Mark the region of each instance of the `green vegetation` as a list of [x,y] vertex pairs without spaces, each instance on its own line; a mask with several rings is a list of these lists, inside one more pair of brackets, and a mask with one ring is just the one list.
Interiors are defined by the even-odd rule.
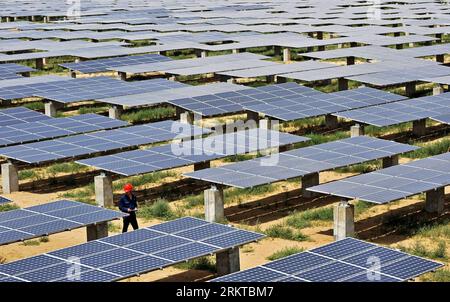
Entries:
[[162,199],[158,199],[157,201],[150,205],[147,205],[139,208],[139,210],[137,213],[138,217],[149,220],[155,218],[166,220],[170,220],[176,218],[176,216],[172,209],[171,209],[170,205],[166,200]]
[[444,220],[444,221],[430,225],[424,226],[419,229],[416,233],[416,234],[424,237],[435,238],[441,238],[450,239],[450,219],[449,219]]
[[301,252],[305,251],[304,250],[303,248],[293,247],[288,247],[277,251],[271,255],[267,257],[267,260],[271,260],[272,261],[286,257]]
[[108,231],[111,233],[117,233],[121,230],[120,226],[111,222],[109,222],[108,225]]
[[200,206],[204,204],[204,194],[202,193],[198,195],[193,195],[189,196],[184,199],[185,203],[185,208],[190,209]]
[[425,158],[429,157],[448,152],[450,149],[450,139],[445,139],[440,141],[432,143],[426,144],[419,144],[420,149],[417,150],[410,153],[406,154],[406,157],[415,159],[418,158]]
[[166,178],[172,177],[176,177],[177,175],[178,174],[172,171],[161,171],[163,172],[158,172],[147,174],[119,180],[114,182],[113,187],[114,190],[118,191],[122,191],[125,184],[130,183],[135,187],[137,187],[153,183],[157,183],[161,181]]
[[431,273],[427,274],[422,277],[421,280],[427,282],[450,282],[450,270],[446,269],[441,269]]
[[42,110],[46,109],[44,108],[45,106],[43,102],[29,102],[31,103],[26,103],[22,106],[27,108],[29,108],[27,109],[38,111],[38,110]]
[[277,224],[277,225],[272,226],[263,231],[263,233],[270,237],[275,238],[279,238],[288,240],[299,241],[305,241],[309,239],[309,237],[301,232],[296,230],[295,231],[288,227],[281,224]]
[[158,107],[156,108],[145,108],[135,112],[131,112],[122,114],[121,119],[128,122],[132,123],[157,120],[171,118],[169,117],[174,117],[176,113],[175,108],[171,107]]
[[39,246],[41,242],[39,241],[41,240],[25,240],[27,241],[23,241],[22,245],[27,246]]
[[19,176],[18,174],[19,180],[25,180],[30,179],[34,181],[41,179],[41,176],[36,171],[32,170],[23,170],[19,171]]
[[0,212],[4,212],[14,210],[20,209],[20,207],[16,205],[7,203],[8,204],[0,205]]
[[286,223],[288,226],[299,229],[310,227],[312,221],[333,221],[333,209],[330,207],[325,207],[323,208],[314,209],[301,212],[295,212],[287,218]]
[[342,168],[336,170],[336,172],[341,173],[359,173],[359,174],[363,173],[367,173],[375,171],[381,168],[383,166],[382,165],[381,161],[370,161],[372,162],[358,164]]
[[357,216],[362,214],[376,205],[376,204],[363,201],[360,200],[354,203],[355,209],[355,215]]
[[73,190],[65,193],[61,195],[61,197],[87,203],[90,204],[95,204],[95,198],[94,200],[95,193],[95,189],[94,184],[88,184],[90,185],[84,187],[80,189]]
[[446,245],[445,241],[439,241],[437,247],[433,249],[429,249],[425,246],[419,242],[415,242],[413,246],[409,248],[405,247],[400,247],[401,250],[405,252],[410,253],[414,255],[427,258],[438,259],[444,260],[447,259]]
[[275,191],[276,187],[274,185],[270,184],[268,185],[264,185],[251,188],[243,189],[238,189],[234,188],[227,190],[226,189],[224,193],[225,203],[239,202],[237,203],[239,203],[248,199],[248,196],[251,196],[267,194],[272,192]]
[[66,173],[71,174],[78,173],[88,169],[88,167],[72,162],[68,162],[70,163],[61,163],[55,164],[51,166],[46,170],[48,174],[52,177],[54,177],[58,174]]
[[100,113],[108,111],[108,107],[104,106],[83,106],[78,109],[78,114],[83,114],[96,113]]
[[349,133],[340,131],[330,134],[327,135],[323,134],[309,134],[305,135],[305,136],[310,138],[311,140],[307,142],[307,145],[314,145],[321,144],[329,142],[347,138],[349,137]]
[[44,243],[46,243],[50,241],[49,237],[48,236],[44,236],[39,238],[39,242]]
[[192,260],[182,263],[174,265],[175,268],[186,270],[201,270],[208,271],[214,273],[216,272],[216,264],[214,258],[210,257],[203,257],[196,259]]

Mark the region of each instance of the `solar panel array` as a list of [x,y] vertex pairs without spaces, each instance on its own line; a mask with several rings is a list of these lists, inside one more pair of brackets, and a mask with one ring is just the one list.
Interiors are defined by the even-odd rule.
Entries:
[[36,111],[31,110],[24,107],[15,107],[17,108],[12,108],[0,110],[0,127],[5,126],[14,125],[24,123],[29,123],[39,121],[43,121],[50,120],[51,118],[43,114]]
[[0,197],[0,204],[5,204],[11,202],[11,200],[5,197],[1,196]]
[[386,104],[342,112],[334,114],[336,116],[349,119],[363,123],[380,127],[394,125],[406,122],[414,121],[440,115],[447,113],[450,113],[450,93],[445,93],[435,96],[430,96],[407,100]]
[[303,176],[314,173],[338,168],[382,158],[389,157],[399,154],[412,151],[417,149],[417,147],[379,139],[366,136],[360,136],[322,144],[304,148],[287,151],[277,154],[277,158],[272,159],[268,156],[214,168],[184,174],[188,177],[214,183],[241,188],[247,188]]
[[[173,139],[201,135],[211,132],[208,130],[172,121],[163,121],[161,122],[153,123],[117,129],[72,136],[51,140],[14,146],[2,148],[0,148],[0,155],[26,163],[31,164],[36,164],[74,157],[91,155],[96,153],[122,149],[160,142],[168,141]],[[184,131],[180,133],[180,128]]]
[[256,129],[242,130],[237,132],[211,136],[206,138],[180,142],[180,143],[155,147],[144,150],[138,150],[120,153],[112,155],[77,161],[77,163],[121,175],[126,176],[130,176],[154,172],[162,170],[191,165],[238,154],[242,154],[259,151],[286,145],[308,141],[308,138],[288,134],[270,130]]
[[[0,282],[12,281],[23,282],[61,282],[65,281],[82,282],[107,282],[116,281],[159,269],[192,259],[213,254],[262,239],[264,235],[248,231],[240,230],[230,226],[213,223],[190,217],[186,217],[145,228],[132,232],[109,237],[79,245],[0,265]],[[80,270],[78,275],[67,275],[68,268],[74,266],[74,259],[79,259]]]
[[126,216],[126,214],[111,210],[78,202],[67,200],[60,200],[54,202],[22,209],[9,211],[0,213],[0,245],[21,241],[79,228],[85,226],[117,219]]
[[441,115],[436,117],[432,117],[432,119],[441,123],[442,123],[450,125],[450,114],[445,114],[447,115]]
[[9,100],[30,97],[39,97],[64,103],[79,102],[79,101],[94,100],[117,96],[136,94],[174,88],[184,87],[186,85],[175,82],[162,79],[148,80],[144,81],[130,82],[121,81],[106,77],[94,77],[92,78],[68,79],[60,81],[55,81],[48,83],[40,83],[25,85],[11,86],[0,88],[0,99]]
[[61,118],[49,119],[34,122],[17,124],[6,126],[0,126],[0,146],[4,147],[15,144],[36,141],[77,134],[121,127],[128,125],[128,123],[120,120],[110,118],[95,114],[86,114],[77,116]]
[[92,73],[105,72],[112,68],[124,66],[133,65],[152,63],[158,62],[171,61],[171,59],[165,56],[154,54],[145,54],[147,55],[142,55],[119,57],[111,59],[102,59],[87,61],[76,63],[65,63],[59,65],[65,68],[87,74]]
[[442,267],[443,264],[395,250],[352,238],[347,238],[311,250],[299,253],[273,261],[263,265],[214,279],[211,282],[400,282],[409,280]]
[[357,199],[378,204],[383,204],[432,190],[450,185],[450,153],[447,153],[424,159],[362,175],[310,188],[307,190],[352,199]]
[[26,66],[10,63],[8,64],[0,64],[0,80],[2,80],[20,78],[21,76],[20,74],[28,72],[34,71],[34,69]]

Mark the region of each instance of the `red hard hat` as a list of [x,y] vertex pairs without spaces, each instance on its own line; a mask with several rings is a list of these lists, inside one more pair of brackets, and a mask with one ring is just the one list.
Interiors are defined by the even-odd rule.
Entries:
[[133,189],[133,188],[132,184],[128,183],[129,184],[124,185],[124,191],[127,193],[132,191]]

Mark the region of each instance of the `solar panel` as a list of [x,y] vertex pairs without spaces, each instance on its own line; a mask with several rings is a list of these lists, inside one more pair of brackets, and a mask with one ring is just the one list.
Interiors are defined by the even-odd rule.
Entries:
[[441,123],[442,123],[450,125],[450,114],[445,114],[447,115],[441,115],[436,117],[432,117],[432,119]]
[[0,80],[11,79],[20,78],[22,73],[26,73],[29,72],[34,71],[34,69],[27,66],[20,65],[18,64],[9,63],[7,64],[0,64]]
[[[221,225],[190,217],[185,217],[179,219],[132,232],[109,237],[79,245],[28,258],[0,265],[0,273],[7,278],[16,278],[23,281],[48,282],[72,281],[77,282],[98,282],[115,281],[156,270],[192,259],[213,254],[262,239],[264,235],[248,231],[240,230],[231,226]],[[72,256],[79,259],[80,269],[80,274],[76,276],[68,276],[67,271],[74,264]],[[225,245],[217,246],[207,242],[212,239],[224,241]],[[224,236],[241,239],[231,241],[223,240]],[[214,228],[217,233],[204,232],[204,229]],[[189,238],[183,235],[189,233]],[[78,277],[71,281],[71,277]],[[0,282],[4,281],[0,276]]]
[[0,204],[5,204],[11,202],[11,200],[5,197],[1,196],[0,197]]
[[42,140],[71,135],[96,131],[121,127],[128,125],[129,123],[95,114],[85,114],[80,116],[51,119],[45,119],[41,121],[4,126],[0,126],[0,145],[2,147],[15,144]]
[[405,152],[409,152],[417,149],[417,147],[407,145],[365,136],[361,136],[289,151],[277,154],[278,158],[272,158],[268,156],[214,168],[183,174],[188,177],[214,183],[241,188],[247,188],[303,176],[310,174],[378,159],[386,157],[390,157]]
[[362,175],[353,177],[343,180],[317,186],[308,189],[308,191],[316,192],[353,199],[357,199],[378,204],[384,204],[421,193],[447,186],[450,184],[450,152],[440,155],[424,159]]
[[93,77],[89,78],[66,79],[59,81],[53,81],[49,83],[35,83],[15,86],[11,86],[0,88],[0,99],[6,100],[19,99],[29,97],[38,97],[63,103],[77,102],[91,100],[127,95],[137,94],[167,89],[183,87],[187,85],[181,83],[160,79],[132,82],[121,81],[107,77]]
[[197,139],[174,144],[155,147],[144,150],[139,150],[120,153],[112,155],[77,161],[77,163],[121,175],[125,176],[129,176],[142,174],[185,166],[230,156],[263,150],[280,146],[303,142],[310,140],[307,138],[274,131],[259,129],[252,129],[250,130],[243,130],[233,133],[229,133],[222,135],[216,135],[201,139]]
[[112,68],[126,66],[142,64],[160,62],[171,61],[171,59],[167,57],[161,55],[155,54],[149,54],[145,55],[141,55],[131,56],[103,59],[94,60],[76,63],[69,63],[61,64],[59,65],[65,68],[83,73],[92,73],[105,72]]
[[36,121],[43,121],[51,119],[51,118],[41,113],[28,109],[24,107],[15,107],[17,108],[12,108],[0,110],[0,126],[5,126],[23,123],[28,123]]
[[22,209],[9,211],[0,213],[0,245],[26,240],[82,227],[97,223],[105,222],[123,217],[125,214],[107,209],[78,202],[67,200],[60,200],[54,202]]
[[363,123],[380,127],[394,125],[406,122],[410,122],[444,114],[450,113],[450,93],[444,93],[444,94],[433,96],[429,96],[407,100],[387,104],[335,113],[334,115]]
[[[407,281],[426,273],[434,271],[443,266],[443,264],[377,245],[352,238],[347,238],[308,251],[299,253],[253,268],[217,278],[211,282],[285,282],[289,279],[289,282],[398,282]],[[381,264],[376,267],[376,263]]]
[[[39,142],[19,145],[15,146],[0,148],[0,154],[8,158],[31,164],[36,164],[73,157],[85,156],[101,152],[111,151],[143,145],[167,141],[177,138],[182,138],[201,135],[211,132],[209,130],[173,121],[163,121],[160,122],[128,127],[72,136]],[[80,120],[80,116],[74,119]],[[72,125],[77,125],[73,122]]]

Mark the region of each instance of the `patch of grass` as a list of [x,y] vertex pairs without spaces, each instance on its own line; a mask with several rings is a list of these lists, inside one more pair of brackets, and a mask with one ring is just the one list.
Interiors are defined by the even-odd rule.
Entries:
[[172,219],[176,217],[175,214],[171,208],[169,202],[163,199],[158,199],[157,201],[150,205],[141,207],[137,213],[138,213],[138,217],[146,219],[158,218],[159,219],[168,220]]
[[38,240],[25,240],[27,241],[23,241],[22,245],[27,246],[38,246],[40,245],[40,241]]
[[236,155],[223,159],[224,162],[237,162],[249,160],[253,159],[258,156],[247,154],[239,154],[237,155]]
[[39,238],[39,242],[44,243],[46,243],[50,241],[49,237],[48,236],[44,236]]
[[405,247],[400,247],[400,250],[417,256],[426,258],[439,259],[443,260],[447,259],[446,244],[444,241],[439,241],[437,247],[433,249],[429,249],[424,245],[419,242],[415,242],[413,246],[409,248]]
[[272,192],[275,191],[276,187],[274,185],[270,184],[268,185],[264,185],[251,188],[244,189],[240,189],[232,188],[234,189],[225,190],[224,194],[225,202],[227,203],[238,202],[238,203],[243,201],[247,199],[248,196],[254,196],[267,194]]
[[73,162],[69,162],[71,163],[61,163],[55,164],[51,166],[46,170],[48,174],[52,177],[54,177],[58,174],[65,173],[72,174],[80,172],[88,169],[87,167]]
[[309,237],[301,232],[299,231],[295,231],[288,227],[281,224],[277,224],[277,225],[272,226],[265,230],[264,233],[268,236],[274,238],[279,238],[288,240],[299,241],[305,241],[309,239]]
[[95,204],[95,189],[94,184],[89,184],[89,185],[83,188],[70,191],[63,194],[60,196],[66,199],[70,199],[91,204]]
[[356,216],[360,215],[371,208],[375,206],[376,204],[371,203],[359,200],[360,201],[358,201],[354,203],[355,209],[355,214]]
[[321,144],[333,141],[344,139],[349,137],[349,133],[340,131],[332,134],[327,135],[321,134],[308,134],[304,136],[311,138],[309,139],[312,139],[305,144],[309,145],[314,145]]
[[288,247],[277,251],[271,255],[267,257],[267,260],[271,260],[272,261],[280,259],[298,253],[303,252],[304,250],[303,248],[295,247]]
[[321,208],[308,210],[303,212],[296,212],[288,217],[286,221],[286,224],[291,227],[299,229],[310,227],[312,221],[333,221],[333,208],[329,207],[324,207],[326,208]]
[[431,273],[427,274],[421,277],[421,280],[427,282],[450,282],[450,270],[446,269],[441,269]]
[[78,109],[78,114],[83,114],[96,113],[100,113],[108,111],[108,107],[104,106],[98,107],[100,106],[83,106]]
[[121,229],[121,227],[116,224],[110,222],[109,224],[108,222],[108,231],[112,233],[118,233]]
[[172,177],[176,177],[177,175],[175,172],[171,171],[164,171],[162,172],[157,172],[149,174],[147,174],[126,179],[122,179],[118,181],[115,181],[113,185],[113,189],[116,191],[122,190],[124,185],[128,183],[130,183],[135,187],[137,187],[145,185],[151,183],[157,183],[161,181],[166,178]]
[[435,238],[442,237],[446,239],[450,239],[450,219],[449,219],[444,220],[444,221],[430,225],[424,226],[418,230],[416,234],[425,237]]
[[122,120],[127,121],[133,123],[147,121],[158,120],[173,117],[176,113],[175,108],[171,107],[158,107],[156,108],[150,108],[142,109],[136,112],[124,113],[121,117]]
[[185,208],[190,209],[200,206],[202,206],[204,203],[204,195],[203,193],[199,195],[192,195],[185,198]]
[[371,136],[377,137],[387,133],[401,133],[409,131],[412,127],[412,123],[402,123],[402,124],[385,127],[377,127],[369,125],[365,126],[364,129],[365,134]]
[[0,212],[6,212],[8,211],[20,209],[20,207],[16,205],[12,204],[3,204],[5,205],[0,205]]
[[43,102],[32,102],[22,105],[25,107],[31,110],[36,110],[34,111],[43,110],[45,109],[45,106]]
[[23,170],[19,171],[19,176],[18,174],[19,180],[36,179],[39,177],[38,173],[36,171],[32,170]]
[[214,273],[216,273],[216,264],[214,258],[210,257],[203,257],[196,259],[192,260],[182,263],[174,265],[175,268],[187,270],[199,270],[208,271]]
[[336,172],[341,173],[359,173],[359,174],[372,172],[381,168],[382,164],[381,165],[381,161],[370,161],[372,162],[358,164],[342,168],[336,170]]
[[425,158],[429,157],[448,152],[450,149],[450,139],[445,139],[438,142],[431,143],[425,144],[421,144],[417,145],[422,148],[409,153],[405,154],[406,157],[416,159]]

